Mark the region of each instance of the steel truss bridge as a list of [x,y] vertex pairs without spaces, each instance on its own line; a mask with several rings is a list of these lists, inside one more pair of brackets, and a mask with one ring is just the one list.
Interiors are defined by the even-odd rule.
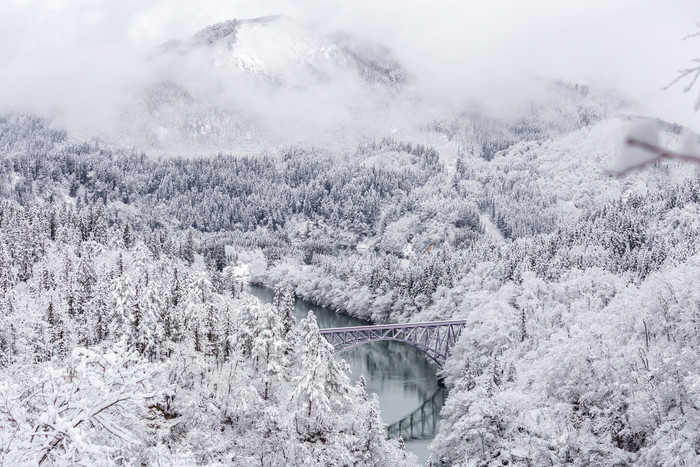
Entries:
[[419,349],[436,362],[439,367],[443,366],[452,349],[457,341],[462,330],[467,322],[463,320],[448,321],[378,325],[320,329],[321,333],[334,348],[335,355],[365,343],[390,340],[403,342]]

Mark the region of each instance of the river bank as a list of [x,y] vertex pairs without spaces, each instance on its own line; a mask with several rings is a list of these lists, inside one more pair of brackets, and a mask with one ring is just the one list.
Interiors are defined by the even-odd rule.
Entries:
[[[436,374],[437,367],[428,361],[419,350],[400,342],[385,341],[366,344],[344,352],[342,356],[351,367],[350,380],[357,381],[362,374],[366,380],[368,392],[377,394],[381,410],[382,420],[389,425],[396,426],[400,420],[406,424],[410,424],[410,414],[414,414],[414,437],[406,436],[406,431],[402,431],[405,438],[406,448],[418,456],[421,463],[425,464],[429,456],[428,446],[436,434],[439,423],[439,412],[445,397],[436,397],[442,387]],[[322,307],[301,299],[296,299],[294,313],[297,320],[307,316],[311,309],[316,316],[320,328],[355,326],[368,325],[367,321],[337,313],[328,308]],[[247,291],[265,303],[271,303],[274,297],[274,291],[267,287],[256,285],[247,285]],[[430,411],[422,410],[426,420],[419,419],[421,406],[431,407]]]

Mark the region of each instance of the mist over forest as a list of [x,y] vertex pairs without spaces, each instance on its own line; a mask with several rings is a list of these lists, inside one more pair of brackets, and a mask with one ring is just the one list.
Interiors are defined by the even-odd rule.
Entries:
[[[413,9],[395,1],[332,6],[324,2],[200,2],[77,2],[12,1],[0,6],[0,335],[0,463],[10,465],[242,465],[281,466],[444,465],[456,466],[545,465],[697,465],[700,461],[700,153],[695,104],[700,10],[692,1],[568,4],[539,0],[527,6],[505,0],[489,5],[445,3]],[[436,435],[421,453],[402,437],[388,439],[380,400],[323,337],[314,312],[295,322],[295,299],[378,325],[463,320],[464,327],[444,366],[435,370],[447,390]],[[274,301],[267,305],[245,290],[249,284],[273,288]],[[393,348],[376,365],[386,368],[403,357]]]

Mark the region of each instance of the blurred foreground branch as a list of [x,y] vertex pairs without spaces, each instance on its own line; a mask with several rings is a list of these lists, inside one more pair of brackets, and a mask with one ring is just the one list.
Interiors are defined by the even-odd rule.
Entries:
[[631,127],[618,154],[611,167],[607,170],[608,174],[620,177],[665,158],[700,164],[700,148],[698,144],[698,135],[686,129],[682,136],[680,150],[674,151],[662,146],[659,141],[658,129],[649,122],[642,122]]

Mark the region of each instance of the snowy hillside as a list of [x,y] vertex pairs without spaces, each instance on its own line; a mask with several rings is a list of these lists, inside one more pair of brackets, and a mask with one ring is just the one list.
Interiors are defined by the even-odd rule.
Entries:
[[[120,106],[118,124],[97,137],[85,138],[54,124],[49,117],[13,111],[0,116],[0,463],[115,464],[126,458],[145,464],[214,465],[411,465],[416,462],[401,440],[386,440],[377,404],[361,382],[353,386],[318,330],[313,314],[296,326],[289,316],[294,295],[336,311],[377,323],[463,318],[469,324],[442,372],[450,391],[433,451],[452,465],[694,465],[700,463],[700,358],[697,277],[700,272],[700,180],[696,166],[665,160],[620,179],[607,174],[629,125],[641,119],[658,128],[663,147],[677,148],[682,128],[674,123],[634,117],[635,105],[622,92],[562,81],[538,80],[521,100],[490,106],[464,99],[439,98],[421,89],[389,49],[350,34],[332,34],[283,16],[221,22],[155,48]],[[277,288],[273,306],[263,305],[241,291],[244,280]]]

